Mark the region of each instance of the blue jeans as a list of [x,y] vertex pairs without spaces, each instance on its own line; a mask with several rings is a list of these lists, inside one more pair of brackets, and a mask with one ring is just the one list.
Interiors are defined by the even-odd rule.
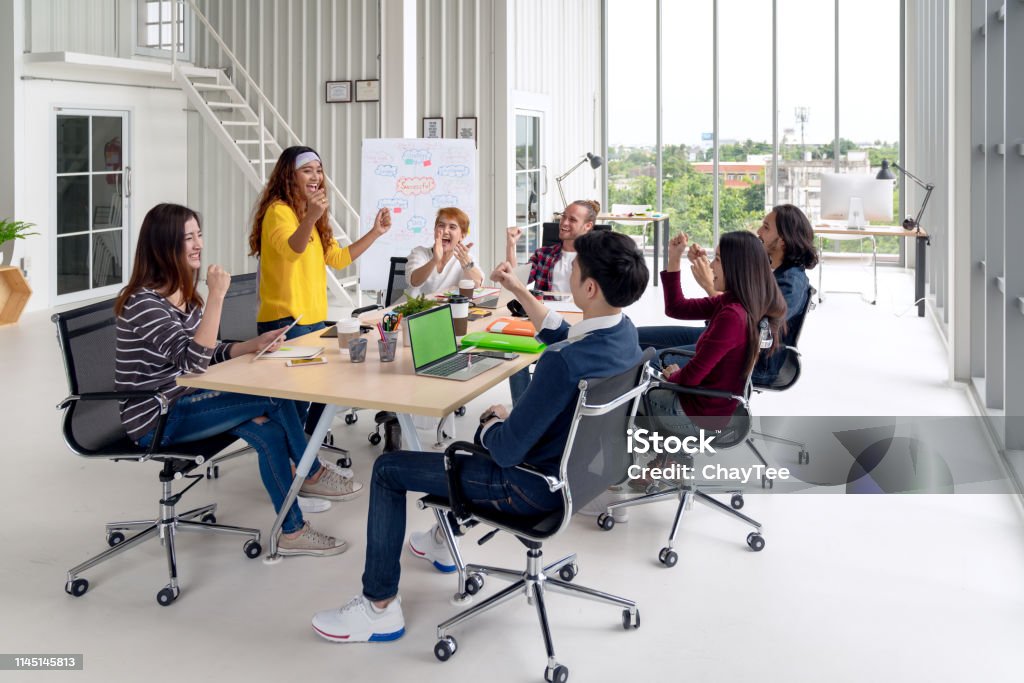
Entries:
[[[178,443],[196,441],[227,432],[244,440],[257,451],[261,478],[276,511],[280,512],[293,479],[291,465],[299,463],[307,442],[293,401],[248,395],[205,390],[200,390],[178,399],[170,408],[161,441],[162,446]],[[283,533],[292,533],[301,529],[304,521],[297,504],[293,502],[282,526]],[[148,447],[152,441],[154,432],[150,431],[138,441],[141,446]],[[269,420],[259,425],[251,420],[265,415]],[[320,468],[319,462],[314,462],[309,475],[313,476]]]
[[[315,403],[295,402],[300,421],[305,423],[304,430],[307,435],[312,433],[324,409],[324,404]],[[296,325],[290,329],[286,335],[286,339],[291,339],[324,329],[327,324],[323,321],[305,325]],[[262,334],[271,330],[280,329],[289,325],[296,320],[292,317],[286,317],[277,320],[257,323],[257,334]]]
[[[363,578],[363,595],[374,601],[386,600],[397,595],[400,576],[400,559],[405,537],[407,501],[406,494],[411,491],[448,497],[448,485],[442,453],[401,451],[395,451],[381,455],[375,462],[371,482],[367,529],[367,546]],[[561,505],[561,493],[550,493],[545,482],[538,477],[510,468],[502,468],[486,458],[474,457],[463,460],[461,478],[464,494],[478,507],[489,505],[500,511],[531,516],[558,509]]]

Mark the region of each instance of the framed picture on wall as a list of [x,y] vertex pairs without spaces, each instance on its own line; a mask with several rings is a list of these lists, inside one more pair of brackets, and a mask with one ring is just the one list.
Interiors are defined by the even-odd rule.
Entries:
[[477,117],[458,117],[456,120],[456,139],[472,139],[476,145],[478,140],[477,125]]
[[443,138],[443,117],[424,117],[422,121],[422,138]]
[[352,102],[352,83],[349,79],[339,81],[326,81],[325,90],[325,103],[347,103]]
[[380,80],[357,80],[355,83],[355,100],[358,102],[380,101]]

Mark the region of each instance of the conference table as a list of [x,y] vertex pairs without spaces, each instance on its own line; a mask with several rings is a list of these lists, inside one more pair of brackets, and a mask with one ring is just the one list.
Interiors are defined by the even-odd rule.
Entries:
[[[919,317],[925,317],[925,300],[926,246],[930,245],[930,238],[927,232],[919,227],[913,230],[907,230],[899,226],[872,226],[854,229],[842,226],[817,225],[813,228],[816,236],[827,238],[831,236],[843,239],[850,239],[858,237],[897,237],[907,239],[914,238],[916,246],[915,273],[915,288],[914,301],[917,307]],[[822,267],[819,263],[819,293],[821,289],[821,271]]]
[[[347,356],[342,357],[335,338],[320,338],[321,330],[289,341],[290,345],[323,346],[326,364],[303,367],[287,367],[282,359],[263,359],[253,362],[250,354],[210,366],[204,374],[179,376],[178,384],[189,387],[327,404],[299,463],[287,497],[271,529],[268,560],[278,560],[278,535],[288,510],[295,499],[317,456],[325,436],[339,410],[347,407],[394,411],[398,415],[406,450],[423,450],[413,419],[413,415],[443,418],[535,361],[540,354],[520,353],[518,358],[507,361],[467,381],[457,381],[415,375],[409,346],[404,345],[401,332],[394,362],[381,363],[377,350],[378,334],[374,331],[363,336],[369,341],[365,363],[352,363]],[[504,305],[488,317],[469,322],[469,331],[483,330],[495,317],[501,317]],[[374,322],[365,316],[382,317],[383,310],[362,316],[363,322]],[[511,297],[503,290],[500,301],[507,302]]]

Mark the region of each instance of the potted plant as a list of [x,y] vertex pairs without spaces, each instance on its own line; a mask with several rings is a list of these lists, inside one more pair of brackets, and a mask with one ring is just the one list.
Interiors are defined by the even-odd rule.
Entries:
[[401,314],[402,318],[402,323],[403,343],[407,346],[411,346],[407,322],[409,317],[415,314],[428,310],[437,306],[439,302],[433,298],[429,298],[423,295],[412,297],[407,296],[407,300],[393,309],[397,313]]
[[23,239],[28,236],[39,234],[35,232],[29,230],[35,226],[35,224],[22,221],[4,219],[0,221],[0,266],[6,265],[10,265],[13,256],[14,244],[14,239]]

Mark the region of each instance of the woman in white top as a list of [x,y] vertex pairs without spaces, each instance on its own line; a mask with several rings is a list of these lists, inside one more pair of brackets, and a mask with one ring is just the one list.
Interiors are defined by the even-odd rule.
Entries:
[[473,279],[475,288],[481,286],[484,275],[474,262],[470,250],[473,243],[463,243],[469,232],[469,216],[459,208],[447,207],[439,210],[434,225],[434,247],[415,247],[409,255],[406,270],[410,296],[418,296],[457,287],[460,280]]

